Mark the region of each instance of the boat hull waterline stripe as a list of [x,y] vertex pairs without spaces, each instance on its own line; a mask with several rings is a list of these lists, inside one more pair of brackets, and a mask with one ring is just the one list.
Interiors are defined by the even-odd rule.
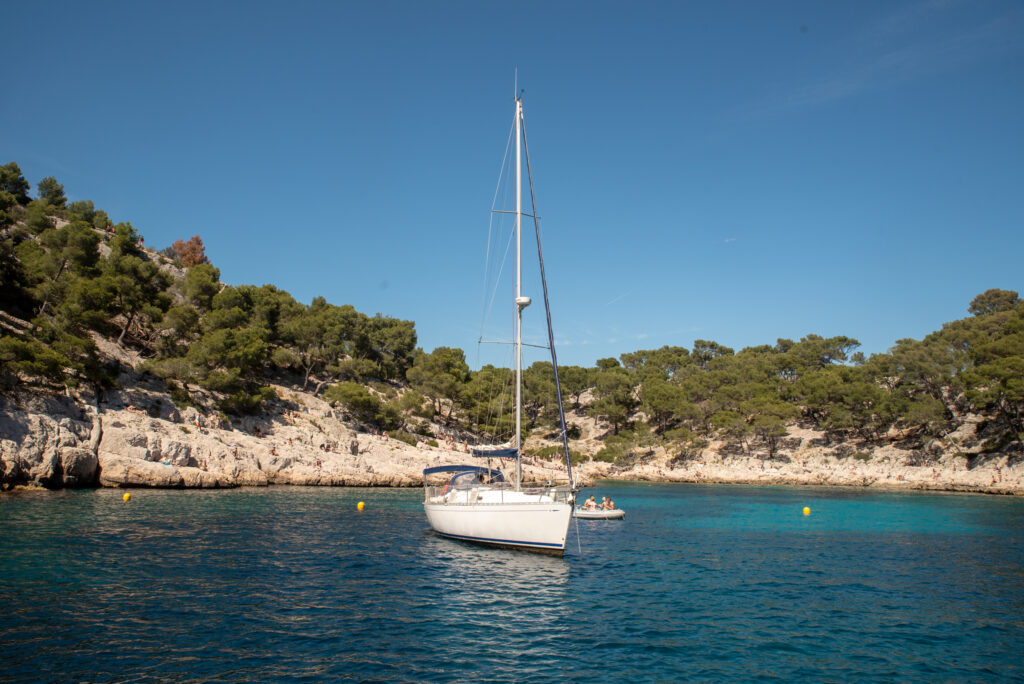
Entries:
[[564,545],[555,543],[533,542],[528,542],[480,537],[469,536],[443,532],[435,530],[438,534],[447,537],[463,540],[483,543],[500,544],[512,546],[563,549]]

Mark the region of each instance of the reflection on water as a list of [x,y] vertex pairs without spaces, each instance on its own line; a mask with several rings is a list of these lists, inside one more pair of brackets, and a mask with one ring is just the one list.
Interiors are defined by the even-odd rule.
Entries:
[[569,565],[563,557],[544,554],[489,547],[453,540],[427,532],[415,551],[427,566],[437,570],[439,582],[450,584],[452,588],[480,589],[487,585],[493,587],[495,583],[518,590],[552,590],[564,587],[569,575]]
[[714,680],[741,678],[824,679],[981,680],[1024,676],[1019,657],[1024,637],[1024,502],[1015,499],[874,493],[849,490],[606,484],[602,489],[628,511],[626,521],[574,521],[564,558],[477,546],[435,536],[425,522],[420,491],[281,488],[205,492],[137,491],[128,505],[115,489],[90,492],[29,492],[0,497],[0,640],[5,680],[268,680],[357,678],[416,681],[581,679]]
[[[557,622],[566,616],[566,591],[569,575],[569,564],[564,558],[548,555],[474,545],[426,533],[417,551],[421,567],[435,586],[437,620],[443,625],[451,621],[465,621],[467,615],[484,624],[498,624],[514,632],[518,626],[527,631],[546,631],[559,628]],[[488,639],[501,639],[502,630],[491,630]]]

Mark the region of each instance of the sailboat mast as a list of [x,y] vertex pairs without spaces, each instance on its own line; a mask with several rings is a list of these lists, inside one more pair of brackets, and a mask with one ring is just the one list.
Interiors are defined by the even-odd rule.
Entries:
[[521,443],[522,373],[522,307],[521,229],[522,218],[521,207],[521,155],[522,106],[521,98],[517,96],[516,101],[516,210],[516,323],[514,351],[516,368],[516,389],[515,393],[516,405],[515,430],[515,442],[517,450],[515,488],[519,489],[521,485],[521,465],[522,447]]

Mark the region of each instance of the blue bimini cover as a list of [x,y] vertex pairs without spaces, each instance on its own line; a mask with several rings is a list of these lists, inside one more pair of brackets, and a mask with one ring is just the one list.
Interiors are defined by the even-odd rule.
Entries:
[[486,473],[500,481],[504,481],[503,474],[499,470],[483,467],[471,465],[445,465],[428,468],[423,470],[424,477],[434,474],[441,473]]
[[483,449],[472,449],[472,455],[477,457],[500,458],[516,458],[518,455],[518,450],[515,448],[508,448],[504,449],[493,449],[489,450]]

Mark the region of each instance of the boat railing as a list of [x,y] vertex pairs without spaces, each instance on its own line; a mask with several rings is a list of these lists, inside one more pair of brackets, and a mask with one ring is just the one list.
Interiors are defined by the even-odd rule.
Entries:
[[[452,498],[447,496],[452,492],[465,492],[474,490],[478,492],[487,491],[509,491],[513,489],[510,483],[501,482],[483,485],[479,484],[452,487],[448,485],[425,485],[425,500],[429,502],[440,502]],[[521,491],[528,494],[545,495],[550,497],[554,502],[567,503],[573,499],[573,489],[567,484],[554,485],[556,484],[535,483],[537,484],[524,484]],[[451,503],[470,503],[470,499],[466,497],[457,497],[462,501],[451,501]]]

